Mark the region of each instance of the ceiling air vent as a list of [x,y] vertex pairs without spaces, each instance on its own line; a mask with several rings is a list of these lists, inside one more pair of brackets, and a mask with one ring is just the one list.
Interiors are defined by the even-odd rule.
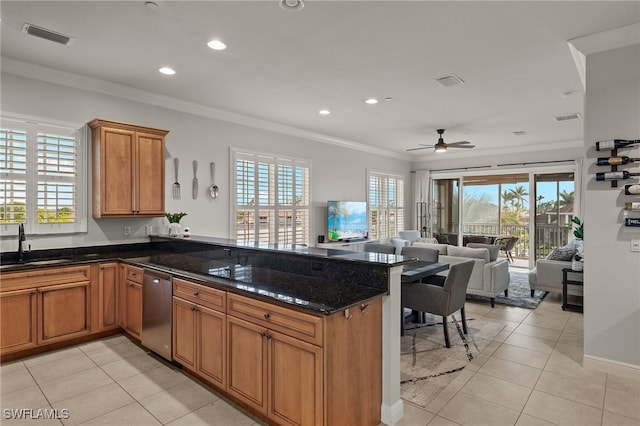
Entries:
[[44,39],[61,44],[66,45],[72,40],[71,37],[40,27],[33,25],[34,24],[25,23],[22,29],[22,31],[30,35]]
[[454,74],[450,74],[437,78],[435,78],[434,81],[445,87],[450,87],[458,85],[464,83],[464,80]]
[[554,119],[556,122],[560,122],[570,120],[577,119],[581,118],[581,115],[579,113],[575,113],[573,114],[572,114],[564,116],[558,116],[554,117]]

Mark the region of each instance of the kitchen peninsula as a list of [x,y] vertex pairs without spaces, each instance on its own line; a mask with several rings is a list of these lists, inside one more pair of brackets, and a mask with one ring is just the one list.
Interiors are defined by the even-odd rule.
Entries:
[[[31,255],[41,257],[15,266],[3,253],[2,288],[3,304],[11,294],[26,293],[24,274],[70,270],[85,274],[84,301],[91,311],[87,318],[86,332],[102,331],[96,325],[94,310],[105,312],[99,290],[104,284],[98,267],[118,263],[124,272],[115,275],[120,279],[118,300],[125,306],[130,293],[129,307],[116,309],[120,317],[139,315],[131,308],[138,302],[143,268],[168,273],[173,277],[173,358],[191,373],[216,387],[252,411],[276,423],[289,424],[377,424],[402,417],[402,403],[399,396],[399,296],[401,267],[409,261],[392,255],[259,243],[246,243],[224,239],[194,236],[187,240],[155,236],[147,243],[125,248],[113,247],[83,248]],[[136,339],[134,320],[133,327],[120,326]],[[216,328],[215,332],[201,332],[205,324]],[[202,353],[212,350],[216,353],[204,361]],[[211,342],[213,334],[219,340],[217,345]],[[34,323],[39,326],[44,322],[40,319]]]

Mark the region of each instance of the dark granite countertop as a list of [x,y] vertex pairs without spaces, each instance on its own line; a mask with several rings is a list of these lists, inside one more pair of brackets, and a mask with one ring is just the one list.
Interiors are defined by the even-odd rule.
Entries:
[[[414,261],[400,256],[297,246],[256,243],[239,243],[234,240],[204,237],[191,237],[189,241],[172,239],[167,237],[153,237],[151,243],[44,250],[27,254],[26,262],[17,262],[12,253],[2,253],[0,269],[3,273],[49,267],[55,267],[111,261],[123,261],[140,267],[164,271],[179,277],[196,280],[200,283],[228,291],[244,294],[289,306],[324,314],[329,314],[355,305],[387,293],[388,289],[361,284],[369,278],[357,280],[348,279],[342,280],[328,279],[326,275],[312,276],[294,271],[293,261],[310,258],[325,262],[334,259],[344,266],[347,261],[347,268],[360,276],[362,268],[388,271],[389,267],[402,265]],[[268,255],[275,253],[290,259],[292,263],[279,261],[278,267],[260,262],[255,257],[244,257],[222,258],[210,255],[208,251],[193,251],[176,252],[175,247],[170,250],[165,250],[175,242],[211,246],[221,251],[226,248],[239,249],[238,253],[244,253],[244,249]]]

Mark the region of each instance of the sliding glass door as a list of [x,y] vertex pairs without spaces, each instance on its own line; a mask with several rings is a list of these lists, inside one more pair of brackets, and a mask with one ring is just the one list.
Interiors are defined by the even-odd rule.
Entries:
[[535,236],[534,242],[536,259],[543,258],[555,247],[566,245],[571,238],[572,220],[574,213],[575,189],[573,172],[566,173],[534,174],[535,190]]

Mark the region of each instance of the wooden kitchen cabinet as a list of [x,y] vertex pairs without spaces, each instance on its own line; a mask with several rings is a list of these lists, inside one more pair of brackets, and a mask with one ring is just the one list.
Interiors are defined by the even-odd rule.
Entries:
[[59,342],[90,334],[91,330],[91,311],[90,272],[89,266],[73,266],[71,267],[49,268],[3,274],[0,289],[1,326],[0,351],[2,355],[33,348],[42,345]]
[[226,388],[227,337],[226,316],[224,312],[225,306],[225,292],[174,277],[173,282],[173,359],[178,362],[207,381],[223,390]]
[[119,327],[119,305],[118,301],[119,293],[119,279],[120,271],[118,262],[98,264],[98,331],[103,331]]
[[[229,365],[228,392],[277,423],[289,425],[323,425],[323,375],[322,318],[233,294],[228,294],[228,316]],[[248,320],[234,317],[242,317]]]
[[382,399],[382,300],[378,298],[331,315],[313,315],[232,293],[227,293],[228,367],[228,393],[258,413],[265,416],[272,422],[283,425],[376,425],[380,423],[380,406]]
[[165,211],[164,189],[165,183],[165,136],[168,131],[112,121],[97,119],[90,122],[89,126],[92,130],[93,170],[93,218],[141,216],[163,216]]
[[37,292],[35,288],[15,291],[0,293],[0,353],[14,352],[32,348],[37,346],[37,321],[36,317],[37,307]]
[[124,279],[121,286],[122,292],[122,296],[121,300],[122,306],[122,328],[131,336],[139,340],[141,339],[142,317],[142,291],[143,269],[127,265],[124,269]]

